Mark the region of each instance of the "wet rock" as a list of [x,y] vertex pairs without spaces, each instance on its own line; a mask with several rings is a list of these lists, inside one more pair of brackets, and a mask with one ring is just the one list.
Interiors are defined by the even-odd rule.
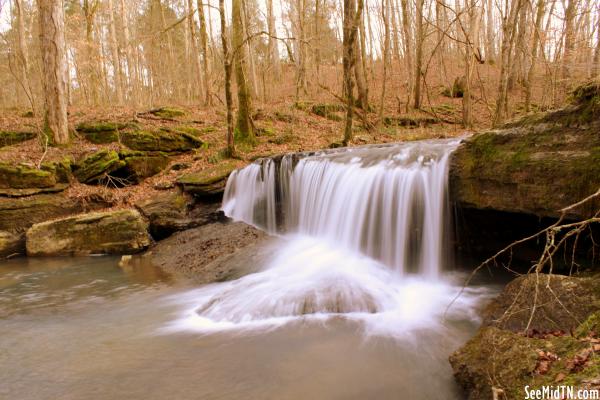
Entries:
[[25,131],[6,131],[0,130],[0,147],[8,146],[20,143],[29,140],[36,138],[37,136],[35,132]]
[[0,231],[0,257],[6,257],[17,254],[23,254],[25,249],[25,241],[23,236],[24,235],[6,231]]
[[170,162],[170,158],[166,153],[156,152],[123,151],[119,153],[119,157],[125,162],[125,164],[120,174],[127,179],[137,182],[157,174],[164,170]]
[[80,162],[74,165],[74,169],[73,173],[77,180],[83,183],[96,183],[117,170],[124,167],[126,165],[125,161],[121,160],[118,153],[112,150],[102,150],[89,155]]
[[163,193],[141,202],[135,205],[138,209],[149,221],[150,225],[150,231],[153,237],[158,240],[166,238],[175,232],[188,229],[199,226],[222,219],[222,214],[218,212],[219,204],[194,204],[194,200],[190,195],[173,191],[174,192]]
[[255,272],[257,267],[263,264],[273,253],[274,239],[269,237],[265,233],[243,223],[218,222],[176,233],[170,237],[158,243],[144,254],[154,265],[170,273],[191,279],[198,283],[207,283],[223,281],[238,278],[248,273]]
[[[563,109],[543,114],[535,114],[509,124],[501,129],[482,133],[465,140],[452,155],[450,170],[450,184],[451,198],[457,206],[465,208],[488,209],[529,214],[544,217],[557,217],[562,209],[583,199],[596,191],[600,184],[600,107],[595,106],[600,95],[600,84],[591,89],[582,90],[572,105]],[[600,198],[570,212],[568,218],[584,218],[593,215],[600,206]]]
[[125,129],[133,127],[135,125],[114,122],[96,121],[89,122],[85,122],[77,125],[76,130],[79,133],[89,141],[96,144],[104,144],[118,141],[119,137],[119,132]]
[[[500,295],[489,304],[483,312],[483,326],[492,326],[517,332],[521,332],[527,329],[541,331],[549,331],[558,330],[569,332],[577,327],[592,313],[600,309],[600,277],[589,277],[583,278],[558,275],[538,274],[528,274],[515,279],[506,286]],[[532,312],[535,305],[535,311],[532,318]]]
[[33,256],[66,255],[75,254],[129,254],[138,252],[151,245],[151,239],[147,231],[148,225],[137,210],[116,210],[118,211],[96,212],[79,215],[58,220],[45,222],[33,225],[26,233],[26,246],[28,255]]
[[62,194],[40,194],[19,198],[14,198],[0,197],[0,230],[15,232],[21,232],[28,228],[33,224],[89,210],[107,206],[108,204],[100,199],[91,199],[83,203],[77,200],[67,197]]
[[121,137],[121,142],[132,150],[147,151],[178,152],[183,152],[192,150],[201,147],[203,142],[194,135],[181,131],[160,130],[156,131],[152,131],[136,130],[138,131],[124,132]]
[[182,176],[177,180],[177,184],[181,186],[184,192],[187,192],[203,198],[216,198],[222,196],[226,185],[227,179],[233,170],[237,169],[237,164],[232,161],[224,161],[213,167],[205,169],[201,171],[189,173]]
[[428,126],[432,124],[440,123],[440,120],[436,118],[430,117],[415,116],[399,117],[385,116],[383,122],[385,126],[396,126],[413,128],[418,127],[423,127]]

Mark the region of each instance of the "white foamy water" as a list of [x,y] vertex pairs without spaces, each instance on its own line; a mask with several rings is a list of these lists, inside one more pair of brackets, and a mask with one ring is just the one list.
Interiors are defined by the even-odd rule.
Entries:
[[[272,328],[294,321],[323,321],[333,317],[340,317],[360,323],[367,334],[401,335],[420,329],[437,328],[441,326],[446,308],[461,288],[450,281],[442,279],[428,280],[419,276],[400,276],[388,267],[361,254],[350,252],[320,239],[303,236],[291,237],[264,271],[248,275],[233,281],[210,285],[175,296],[170,300],[183,306],[185,310],[179,318],[162,331],[168,332],[189,330],[203,332],[241,329]],[[474,309],[484,291],[469,288],[456,302],[445,317],[454,320],[478,321]]]
[[166,331],[180,330],[213,331],[237,329],[272,328],[294,321],[323,321],[336,316],[359,323],[366,333],[401,335],[421,329],[439,328],[445,316],[450,319],[476,321],[475,307],[484,292],[469,288],[456,301],[446,315],[447,306],[455,299],[461,287],[443,274],[446,254],[444,250],[448,231],[447,180],[449,155],[459,143],[455,139],[326,152],[304,157],[289,155],[277,161],[269,159],[261,160],[233,173],[228,181],[222,207],[228,216],[283,235],[284,243],[263,270],[234,281],[206,286],[177,297],[172,300],[184,304],[185,312]]

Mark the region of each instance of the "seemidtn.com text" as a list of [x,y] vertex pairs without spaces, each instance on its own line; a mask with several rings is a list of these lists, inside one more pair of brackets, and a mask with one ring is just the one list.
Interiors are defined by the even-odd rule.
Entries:
[[577,400],[581,399],[592,400],[600,400],[600,389],[582,389],[571,386],[566,386],[563,385],[559,386],[541,386],[543,387],[533,389],[529,386],[525,386],[524,391],[526,400]]

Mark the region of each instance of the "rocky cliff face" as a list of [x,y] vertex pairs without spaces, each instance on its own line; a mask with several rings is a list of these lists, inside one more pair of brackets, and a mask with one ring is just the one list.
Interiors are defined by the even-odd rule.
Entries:
[[[586,197],[600,188],[600,83],[592,83],[579,88],[572,94],[572,104],[563,109],[542,114],[532,115],[506,125],[502,128],[479,134],[465,140],[453,155],[450,172],[451,200],[461,208],[486,209],[531,214],[541,217],[558,217],[561,209]],[[597,210],[600,203],[596,202],[572,211],[569,216],[573,218],[587,217]]]

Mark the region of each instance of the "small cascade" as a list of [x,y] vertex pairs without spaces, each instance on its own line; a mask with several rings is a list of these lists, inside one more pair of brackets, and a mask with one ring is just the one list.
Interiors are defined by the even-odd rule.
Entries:
[[390,267],[399,274],[414,272],[431,277],[437,276],[444,263],[445,240],[448,229],[447,181],[449,156],[458,144],[458,140],[439,140],[328,151],[305,156],[287,155],[278,160],[263,159],[233,173],[228,180],[222,207],[227,216],[262,228],[271,233],[297,233],[313,237],[326,239],[340,247],[359,252]]

